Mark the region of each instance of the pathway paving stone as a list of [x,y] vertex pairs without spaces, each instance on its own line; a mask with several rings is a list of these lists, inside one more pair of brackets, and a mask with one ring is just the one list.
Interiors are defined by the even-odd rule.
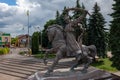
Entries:
[[[52,64],[51,60],[50,62],[48,62],[47,66],[43,64],[43,60],[34,58],[32,57],[22,56],[18,54],[18,53],[23,50],[25,49],[21,49],[17,48],[19,49],[12,49],[12,54],[11,54],[0,56],[0,76],[4,76],[2,77],[0,77],[0,80],[11,80],[9,79],[14,80],[23,80],[29,78],[27,77],[33,74],[38,71],[43,71],[47,70],[48,66]],[[54,68],[56,69],[61,68],[67,68],[71,65],[69,64],[64,62],[67,62],[67,60],[63,60],[59,62],[62,62]],[[63,62],[65,63],[62,63]]]
[[[52,60],[51,59],[48,63],[48,65],[45,65],[43,64],[43,60],[41,59],[37,59],[33,57],[22,56],[18,54],[21,51],[25,49],[20,48],[22,49],[16,48],[18,49],[12,49],[12,54],[11,54],[0,56],[0,80],[25,80],[30,76],[34,74],[39,71],[41,72],[45,72],[47,70],[48,66],[52,64]],[[59,70],[65,69],[69,69],[69,67],[73,64],[74,64],[73,58],[66,58],[68,59],[64,59],[60,60],[59,64],[54,68],[57,69],[61,69]],[[65,80],[67,79],[62,79]],[[75,77],[74,78],[75,80]]]

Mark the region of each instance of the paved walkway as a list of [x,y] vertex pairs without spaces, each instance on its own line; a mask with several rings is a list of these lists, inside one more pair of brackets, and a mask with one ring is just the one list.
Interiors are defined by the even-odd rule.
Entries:
[[35,61],[36,60],[32,57],[23,56],[19,55],[19,52],[26,49],[21,48],[13,48],[10,50],[10,54],[0,56],[0,80],[22,80],[26,78],[28,78],[26,77],[37,71],[39,66],[36,65],[39,65],[39,62]]
[[[52,63],[50,60],[47,66],[44,65],[41,59],[36,59],[32,57],[22,56],[18,54],[20,51],[27,50],[22,48],[18,48],[14,49],[14,48],[10,50],[13,52],[7,55],[0,56],[0,80],[23,80],[29,78],[27,77],[35,73],[36,72],[40,71],[44,71],[47,70],[48,66],[52,64]],[[74,64],[73,60],[72,62],[73,59],[69,58],[71,59],[64,59],[60,60],[60,63],[54,68],[57,69],[61,69],[68,68],[72,65],[70,64]],[[120,75],[120,72],[115,73],[118,75]]]
[[[20,51],[25,50],[23,49],[18,48],[16,49],[11,49],[12,53],[11,53],[7,55],[0,56],[0,80],[23,80],[29,78],[27,77],[33,74],[38,71],[43,71],[47,70],[48,66],[52,64],[52,63],[53,62],[49,61],[47,66],[46,67],[43,63],[43,60],[34,58],[32,57],[22,56],[18,54]],[[55,67],[56,69],[63,68],[69,68],[70,65],[74,63],[68,63],[69,60],[72,60],[70,59],[66,59],[59,61],[62,62]]]

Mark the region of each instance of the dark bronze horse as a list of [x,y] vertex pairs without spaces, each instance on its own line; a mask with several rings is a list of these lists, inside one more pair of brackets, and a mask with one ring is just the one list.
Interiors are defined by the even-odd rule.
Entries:
[[47,54],[51,52],[56,52],[56,56],[52,65],[50,66],[45,74],[45,75],[49,75],[52,71],[53,73],[53,70],[55,66],[56,65],[57,65],[59,60],[64,57],[63,56],[64,54],[73,53],[77,56],[76,58],[77,60],[77,63],[72,66],[71,69],[72,70],[79,65],[81,60],[85,59],[86,60],[86,64],[84,66],[83,70],[86,70],[92,61],[92,58],[96,58],[95,57],[97,53],[96,52],[96,47],[93,45],[88,46],[82,45],[83,51],[81,54],[75,54],[75,52],[70,52],[67,48],[66,39],[65,41],[65,36],[64,32],[63,27],[56,24],[53,25],[48,27],[47,29],[47,33],[49,41],[52,42],[52,48],[47,50],[46,49],[46,53],[44,58],[44,62],[46,65]]

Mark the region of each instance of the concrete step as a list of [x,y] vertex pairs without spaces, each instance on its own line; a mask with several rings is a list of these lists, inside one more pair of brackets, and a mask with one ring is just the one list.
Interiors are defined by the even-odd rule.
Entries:
[[1,66],[0,64],[0,67],[3,67],[11,69],[15,69],[25,71],[34,72],[38,71],[35,69],[31,69],[19,67],[15,66],[7,65],[2,64]]
[[0,70],[9,71],[21,74],[29,75],[33,73],[29,71],[18,70],[20,69],[14,69],[5,67],[1,67],[0,65]]
[[32,63],[21,61],[6,61],[8,60],[0,62],[1,63],[5,63],[18,64],[25,65],[37,67],[40,67],[41,63],[36,63],[38,62]]
[[27,75],[19,73],[6,70],[4,70],[0,69],[0,73],[12,76],[20,78],[22,78],[22,80],[27,78],[29,75]]
[[20,64],[10,63],[0,62],[0,65],[6,65],[7,67],[7,65],[19,67],[23,68],[34,69],[38,70],[42,68],[46,68],[48,66],[43,65],[37,66],[38,67],[34,66],[35,64],[30,66],[30,65],[25,64],[27,65]]

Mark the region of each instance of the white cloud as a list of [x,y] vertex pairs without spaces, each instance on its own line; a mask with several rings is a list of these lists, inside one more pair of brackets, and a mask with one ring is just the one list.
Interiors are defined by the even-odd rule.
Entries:
[[[26,11],[29,10],[30,12],[30,25],[35,27],[37,26],[41,26],[41,29],[43,29],[43,27],[46,22],[47,21],[51,19],[54,19],[56,14],[56,12],[57,10],[61,12],[63,10],[64,6],[69,7],[74,7],[76,2],[76,0],[16,0],[16,5],[12,5],[12,6],[5,3],[0,3],[0,31],[7,32],[8,32],[15,36],[16,35],[24,33],[27,33],[27,18]],[[110,21],[111,19],[111,17],[107,15],[110,14],[112,11],[112,7],[113,1],[111,0],[107,1],[109,0],[80,0],[81,4],[83,2],[86,8],[89,12],[92,12],[93,7],[96,1],[101,8],[101,11],[107,21]],[[36,30],[32,27],[31,29],[30,27],[30,30],[31,34]],[[22,29],[24,26],[24,30]]]

